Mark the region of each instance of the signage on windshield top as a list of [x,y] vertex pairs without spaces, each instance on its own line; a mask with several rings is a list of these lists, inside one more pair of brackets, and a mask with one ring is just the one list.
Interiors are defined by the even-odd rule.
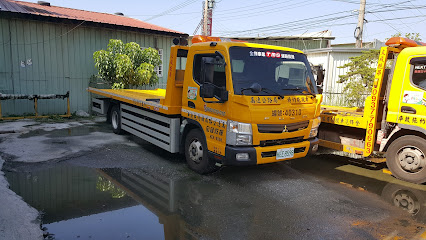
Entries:
[[261,51],[251,51],[249,52],[251,57],[263,57],[274,58],[291,59],[295,59],[295,56],[292,54],[284,54],[279,52]]

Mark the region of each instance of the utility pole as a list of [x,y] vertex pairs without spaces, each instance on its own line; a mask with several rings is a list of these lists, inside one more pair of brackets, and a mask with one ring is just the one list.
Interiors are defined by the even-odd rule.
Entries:
[[211,36],[212,32],[212,14],[215,3],[215,0],[205,0],[203,8],[203,18],[202,31],[202,35],[207,36]]
[[355,30],[355,33],[354,33],[356,40],[356,48],[361,48],[362,46],[362,41],[363,29],[365,12],[366,0],[361,0],[360,3],[360,7],[358,17],[358,24]]

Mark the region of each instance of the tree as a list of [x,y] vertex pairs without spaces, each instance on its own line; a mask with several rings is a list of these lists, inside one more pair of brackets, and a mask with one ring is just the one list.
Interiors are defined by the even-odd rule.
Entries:
[[375,69],[380,51],[378,50],[368,50],[370,51],[365,51],[359,56],[354,57],[350,57],[350,62],[338,68],[349,68],[348,72],[344,75],[339,75],[338,83],[346,83],[343,89],[344,99],[344,103],[348,106],[352,107],[354,106],[358,107],[363,106],[365,98],[371,91],[375,73]]
[[158,51],[152,48],[147,48],[142,50],[138,44],[134,42],[132,42],[125,44],[120,40],[115,39],[111,39],[107,47],[107,50],[101,50],[94,52],[93,56],[98,73],[97,77],[107,82],[114,88],[119,88],[117,89],[142,86],[147,85],[153,85],[158,83],[158,77],[154,69],[161,64],[161,59],[158,53]]
[[[338,83],[346,83],[343,89],[344,102],[346,106],[353,107],[363,107],[365,99],[371,92],[373,83],[380,50],[369,50],[362,52],[361,56],[354,57],[350,57],[350,62],[338,68],[349,68],[347,73],[343,75],[339,75]],[[420,34],[418,33],[406,33],[404,37],[417,41],[421,41]],[[391,37],[398,37],[402,35],[401,33],[397,33]]]

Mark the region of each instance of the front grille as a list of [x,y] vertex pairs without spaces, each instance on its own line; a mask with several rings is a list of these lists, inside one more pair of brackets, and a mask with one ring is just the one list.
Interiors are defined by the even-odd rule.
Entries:
[[286,124],[257,124],[259,133],[273,133],[292,132],[297,131],[305,129],[309,126],[309,121],[303,121],[305,122],[301,122]]
[[[262,152],[261,155],[262,158],[273,157],[277,156],[276,155],[276,151],[272,151],[268,152]],[[304,152],[305,151],[305,147],[298,147],[300,148],[295,148],[294,151],[295,154],[298,153]]]
[[271,140],[260,141],[260,146],[263,147],[279,145],[290,144],[294,143],[298,143],[304,141],[303,136],[299,137],[283,139]]

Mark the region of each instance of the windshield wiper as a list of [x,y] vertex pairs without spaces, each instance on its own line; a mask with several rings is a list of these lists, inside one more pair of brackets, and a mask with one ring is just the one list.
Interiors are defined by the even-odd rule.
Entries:
[[280,99],[284,99],[284,96],[270,89],[266,88],[262,88],[261,91],[268,93],[271,93],[275,95],[279,96]]
[[316,97],[316,95],[308,91],[306,91],[300,88],[285,88],[280,90],[285,90],[296,91],[301,93],[305,95],[311,95],[312,97]]
[[256,83],[253,83],[249,88],[245,88],[241,89],[241,94],[244,95],[244,91],[249,90],[250,90],[254,93],[264,92],[267,93],[271,93],[275,95],[279,96],[280,99],[283,99],[284,97],[284,96],[270,89],[266,88],[262,88],[260,84]]

